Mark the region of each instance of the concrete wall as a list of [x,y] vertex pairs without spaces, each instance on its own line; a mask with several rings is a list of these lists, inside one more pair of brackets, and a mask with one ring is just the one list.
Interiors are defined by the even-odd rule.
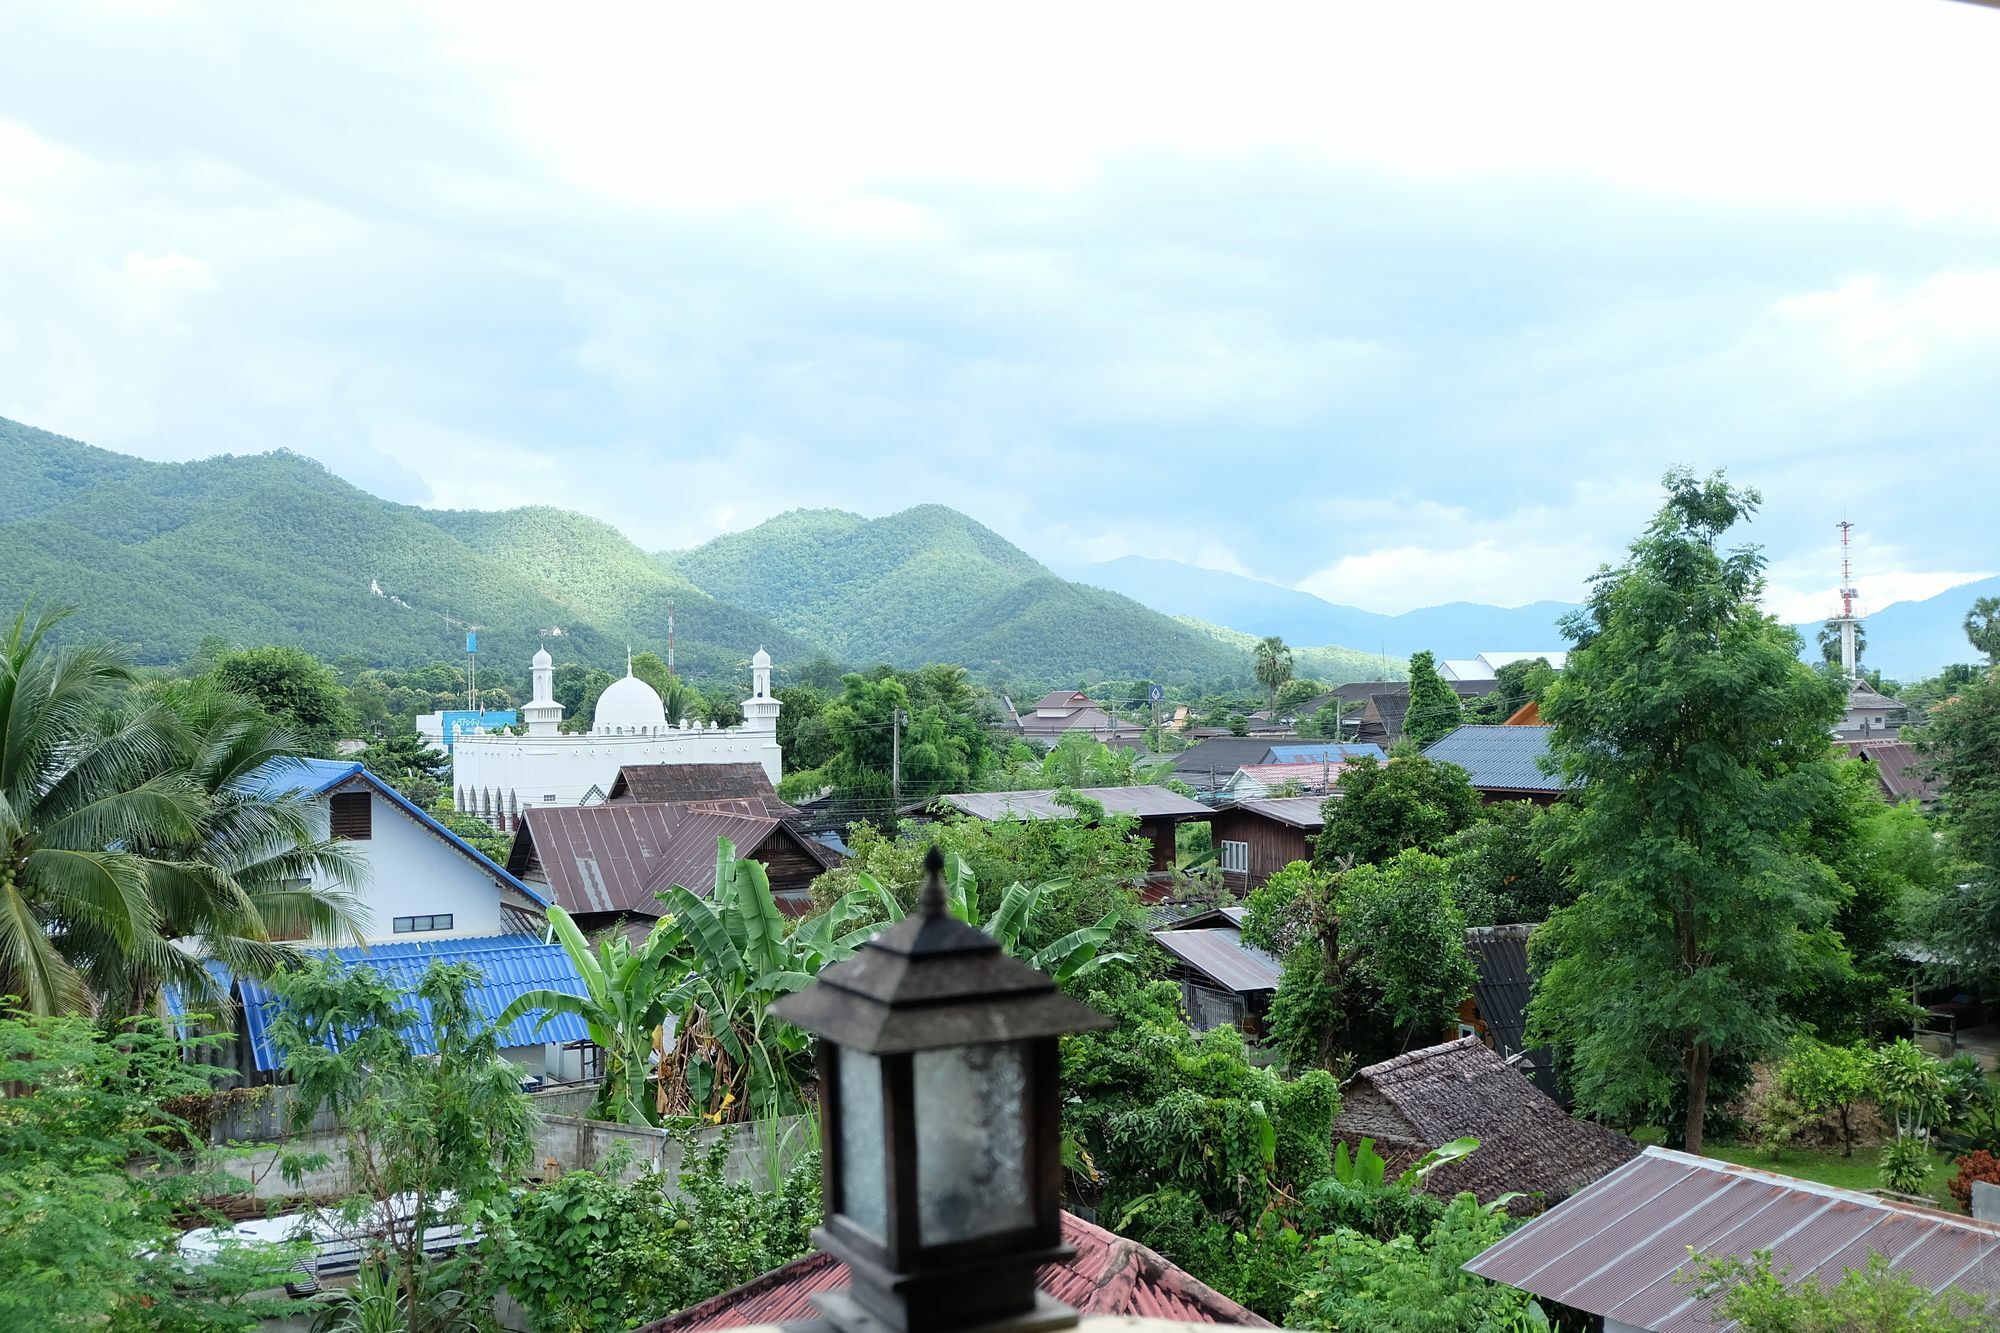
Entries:
[[[531,1173],[547,1179],[577,1169],[595,1169],[624,1152],[625,1162],[617,1177],[629,1181],[651,1167],[672,1180],[679,1176],[683,1148],[667,1131],[585,1119],[579,1112],[595,1093],[590,1088],[535,1095],[539,1115]],[[323,1128],[294,1139],[284,1140],[222,1164],[224,1170],[242,1180],[242,1192],[261,1199],[286,1197],[297,1193],[342,1194],[355,1189],[344,1158],[345,1141],[337,1131]],[[772,1163],[782,1173],[815,1143],[816,1123],[809,1117],[793,1117],[768,1127],[746,1126],[736,1129],[725,1171],[727,1179],[759,1183],[773,1179]],[[325,1153],[330,1160],[323,1168],[306,1173],[296,1186],[285,1180],[277,1164],[286,1152]],[[698,1132],[696,1141],[709,1144],[728,1131],[709,1127]]]

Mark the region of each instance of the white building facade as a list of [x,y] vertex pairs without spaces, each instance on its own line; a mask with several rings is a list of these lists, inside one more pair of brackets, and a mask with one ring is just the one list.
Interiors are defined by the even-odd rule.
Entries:
[[744,724],[730,729],[687,722],[668,724],[659,694],[631,673],[613,682],[598,699],[589,733],[564,734],[559,730],[564,706],[552,698],[553,662],[545,648],[532,661],[533,698],[520,711],[528,734],[461,734],[452,750],[454,802],[458,810],[505,830],[517,828],[523,810],[538,806],[578,806],[602,800],[622,766],[651,764],[758,763],[775,786],[780,778],[782,753],[776,736],[780,703],[771,695],[771,658],[761,647],[752,660],[751,696],[743,700]]

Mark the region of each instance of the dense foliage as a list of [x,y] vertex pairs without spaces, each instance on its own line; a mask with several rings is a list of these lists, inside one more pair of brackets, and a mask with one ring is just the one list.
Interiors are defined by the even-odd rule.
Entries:
[[[515,1068],[499,1056],[497,1028],[480,1017],[468,994],[482,979],[472,965],[433,963],[408,996],[375,971],[323,957],[271,981],[282,1003],[271,1010],[268,1032],[297,1091],[290,1106],[295,1130],[303,1131],[323,1109],[335,1116],[344,1164],[356,1193],[336,1203],[307,1210],[315,1219],[362,1247],[372,1265],[385,1269],[407,1333],[445,1333],[484,1309],[494,1288],[486,1250],[467,1247],[442,1258],[426,1253],[425,1237],[434,1227],[479,1227],[506,1214],[512,1186],[533,1158],[532,1118]],[[280,1160],[282,1173],[294,1184],[327,1161],[326,1153],[295,1147]],[[427,1053],[415,1048],[413,1001],[427,1012]]]
[[1934,947],[1963,974],[1989,983],[2000,982],[2000,669],[1989,669],[1963,685],[1954,696],[1935,707],[1922,740],[1928,761],[1943,783],[1937,806],[1955,866],[1935,888],[1928,916],[1928,936]]
[[1384,861],[1407,849],[1439,850],[1448,838],[1473,824],[1480,812],[1479,799],[1463,769],[1414,755],[1397,755],[1383,765],[1367,755],[1349,763],[1337,779],[1339,795],[1325,802],[1325,823],[1315,845],[1315,860],[1326,866]]
[[1837,894],[1834,877],[1797,839],[1797,829],[1833,798],[1838,783],[1826,735],[1843,706],[1840,682],[1800,662],[1797,634],[1761,612],[1762,558],[1754,548],[1718,552],[1719,536],[1756,509],[1757,495],[1676,471],[1667,476],[1668,500],[1622,567],[1597,575],[1588,606],[1565,627],[1577,644],[1543,705],[1564,779],[1581,786],[1576,815],[1562,826],[1558,853],[1589,890],[1536,934],[1548,962],[1530,1011],[1537,1032],[1561,1048],[1580,1106],[1614,1119],[1666,1122],[1691,1150],[1699,1150],[1717,1061],[1753,1059],[1783,1041],[1788,1005],[1812,967],[1845,959],[1831,926]]
[[298,1256],[291,1247],[232,1245],[211,1261],[193,1258],[183,1244],[188,1224],[223,1220],[205,1213],[201,1200],[235,1187],[195,1126],[165,1106],[206,1099],[216,1070],[184,1060],[182,1041],[155,1021],[134,1019],[107,1031],[80,1017],[36,1017],[10,1007],[0,1016],[0,1188],[0,1328],[175,1333],[256,1329],[262,1318],[284,1314],[285,1301],[253,1298],[277,1286]]
[[1746,1333],[1921,1333],[1971,1333],[1991,1327],[1988,1311],[1973,1297],[1950,1288],[1935,1296],[1904,1274],[1893,1271],[1887,1256],[1871,1253],[1865,1266],[1846,1270],[1837,1282],[1824,1284],[1808,1276],[1794,1282],[1788,1270],[1774,1268],[1771,1252],[1761,1251],[1750,1257],[1706,1258],[1682,1280],[1695,1286],[1694,1295],[1712,1300],[1712,1317],[1718,1322],[1731,1320]]
[[1409,703],[1404,724],[1404,734],[1416,747],[1426,746],[1457,728],[1461,721],[1461,707],[1457,694],[1438,674],[1433,654],[1422,650],[1411,657],[1409,665]]
[[[724,1178],[731,1138],[727,1132],[704,1143],[683,1132],[678,1173],[670,1180],[651,1170],[621,1184],[614,1161],[601,1172],[575,1170],[519,1199],[494,1260],[495,1273],[540,1328],[571,1333],[618,1333],[740,1285],[811,1251],[810,1229],[820,1220],[819,1154],[805,1152],[774,1180],[732,1181]],[[786,1144],[763,1144],[767,1153],[777,1153]]]

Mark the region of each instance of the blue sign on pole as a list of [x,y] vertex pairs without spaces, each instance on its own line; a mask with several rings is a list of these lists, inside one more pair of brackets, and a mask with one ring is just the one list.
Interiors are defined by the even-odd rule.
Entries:
[[1149,685],[1147,697],[1149,702],[1156,704],[1163,701],[1164,695],[1163,688],[1157,684]]
[[466,651],[470,654],[476,652],[476,631],[468,631],[466,638]]

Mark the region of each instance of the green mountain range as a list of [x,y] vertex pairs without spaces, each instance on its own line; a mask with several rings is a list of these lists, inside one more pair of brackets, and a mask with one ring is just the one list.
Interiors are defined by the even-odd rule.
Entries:
[[984,675],[1036,682],[1066,682],[1094,676],[1203,680],[1246,672],[1249,653],[1156,613],[1121,595],[1064,581],[992,531],[949,507],[927,504],[875,520],[835,510],[795,511],[666,559],[692,581],[722,599],[759,612],[849,661],[956,661]]
[[663,648],[669,605],[676,613],[679,662],[691,676],[734,677],[760,643],[785,665],[823,651],[847,663],[957,661],[984,676],[1036,687],[1110,677],[1150,677],[1173,683],[1248,676],[1248,653],[1226,636],[1172,619],[1117,594],[1064,581],[990,530],[951,509],[932,505],[873,520],[834,511],[797,511],[673,556],[650,556],[608,525],[568,511],[540,507],[503,513],[431,510],[389,502],[352,486],[313,461],[287,452],[163,464],[126,457],[0,418],[0,605],[18,606],[31,596],[78,609],[63,635],[112,639],[149,664],[181,661],[211,634],[238,644],[296,643],[322,656],[398,666],[450,658],[462,650],[465,623],[481,626],[481,661],[504,667],[525,661],[543,630],[562,627],[555,654],[607,667],[621,663],[625,646]]

